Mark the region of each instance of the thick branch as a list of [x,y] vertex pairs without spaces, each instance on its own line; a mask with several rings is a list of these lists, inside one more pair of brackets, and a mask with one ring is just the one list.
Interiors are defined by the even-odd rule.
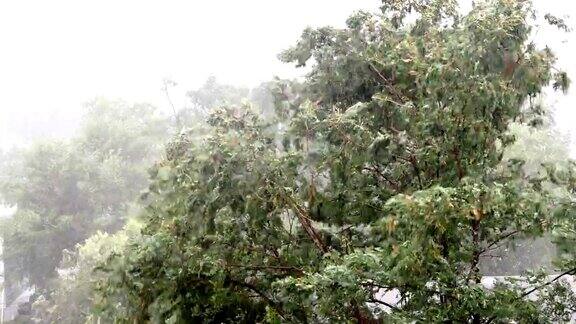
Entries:
[[377,299],[373,297],[371,298],[369,298],[368,301],[371,302],[380,304],[390,308],[391,309],[395,311],[399,311],[401,310],[397,307],[393,305],[378,299]]
[[387,78],[375,67],[373,63],[369,63],[370,68],[373,72],[377,74],[379,78],[383,81],[385,88],[399,100],[402,102],[406,102],[407,100],[392,84],[388,78]]
[[456,162],[457,175],[460,181],[463,177],[464,177],[465,173],[463,168],[461,162],[460,152],[458,148],[454,147],[453,152],[454,158]]
[[374,288],[388,290],[394,289],[396,287],[385,286],[377,283],[371,282],[365,282],[361,284],[364,287]]
[[274,270],[290,272],[294,272],[299,274],[303,274],[304,270],[301,269],[296,267],[288,266],[268,266],[264,265],[260,266],[258,265],[247,265],[231,264],[227,264],[227,266],[235,268],[240,268],[250,270]]
[[423,189],[423,184],[417,162],[414,156],[411,156],[410,159],[410,163],[412,164],[413,168],[418,180],[419,184],[419,189]]
[[473,278],[475,283],[480,283],[480,275],[478,266],[480,258],[481,252],[479,245],[480,237],[479,239],[480,225],[480,219],[473,219],[472,222],[472,237],[474,248],[472,261],[470,266],[470,270],[468,275],[467,280],[471,280]]
[[327,253],[328,249],[321,238],[316,230],[313,226],[310,218],[306,214],[306,213],[292,198],[287,195],[286,198],[288,202],[291,206],[295,212],[297,216],[300,223],[305,231],[315,244],[322,253]]

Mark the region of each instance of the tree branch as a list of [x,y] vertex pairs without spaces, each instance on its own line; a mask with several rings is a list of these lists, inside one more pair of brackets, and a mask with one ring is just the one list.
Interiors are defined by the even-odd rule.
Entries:
[[300,274],[304,274],[304,270],[301,269],[296,267],[288,266],[271,266],[261,265],[263,266],[256,265],[252,265],[230,264],[226,264],[226,266],[237,268],[241,268],[249,270],[275,270],[291,272],[295,272]]
[[525,297],[535,292],[536,291],[541,289],[553,283],[559,279],[567,275],[574,274],[576,273],[576,268],[572,268],[572,269],[566,271],[558,275],[551,280],[539,286],[533,288],[527,291],[518,297],[518,299],[524,298]]
[[322,253],[327,253],[328,249],[316,230],[313,226],[311,220],[297,203],[288,195],[284,196],[295,212],[298,218],[300,223],[305,231],[315,244]]
[[372,168],[368,167],[364,167],[363,170],[366,170],[371,172],[377,176],[381,177],[384,180],[389,183],[396,192],[399,192],[400,190],[399,186],[400,187],[398,183],[388,178],[377,166],[373,166]]
[[169,94],[169,86],[173,86],[176,85],[174,81],[166,79],[165,79],[163,83],[163,87],[162,89],[165,94],[166,97],[168,102],[172,109],[174,115],[175,121],[178,127],[181,127],[180,119],[178,115],[175,107],[173,103]]
[[263,299],[277,312],[279,316],[286,320],[285,314],[284,313],[280,306],[263,292],[255,286],[251,284],[230,278],[230,281],[234,284],[238,286],[246,288],[252,291],[262,298]]
[[464,177],[465,173],[463,168],[461,164],[460,155],[460,150],[456,147],[454,147],[453,152],[454,158],[456,163],[457,175],[460,181],[463,177]]
[[496,245],[500,242],[514,235],[519,233],[522,230],[515,230],[513,231],[508,233],[501,236],[491,243],[479,253],[482,254],[486,252],[491,248]]
[[423,183],[420,175],[420,171],[418,167],[417,162],[414,156],[412,155],[409,160],[413,167],[415,173],[417,177],[419,184],[419,189],[422,190],[423,188]]
[[[545,287],[550,285],[561,278],[567,275],[576,274],[576,268],[572,268],[554,277],[554,278],[547,282],[531,289],[525,292],[516,298],[515,297],[515,301],[516,301],[528,296],[533,293]],[[492,323],[497,317],[495,315],[491,317],[486,321],[486,324]]]
[[400,311],[400,308],[397,307],[393,305],[378,299],[372,297],[367,300],[370,302],[377,303],[385,306],[390,308],[391,309],[395,311]]
[[369,62],[369,66],[372,71],[377,74],[379,78],[383,81],[385,88],[399,100],[402,102],[406,102],[407,100],[391,83],[374,65],[373,63]]
[[478,266],[480,258],[482,252],[479,247],[480,233],[480,219],[473,219],[472,222],[472,236],[474,248],[473,256],[468,276],[467,277],[467,281],[474,279],[474,283],[480,283],[481,280]]

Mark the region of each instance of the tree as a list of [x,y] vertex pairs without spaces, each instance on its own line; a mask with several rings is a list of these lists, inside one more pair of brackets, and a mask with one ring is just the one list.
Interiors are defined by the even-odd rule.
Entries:
[[69,141],[46,141],[35,144],[29,148],[13,151],[6,159],[0,189],[4,203],[18,207],[14,217],[3,221],[2,228],[6,254],[5,259],[7,280],[11,285],[24,281],[36,287],[37,291],[47,290],[54,278],[64,250],[72,251],[75,246],[99,230],[114,232],[122,227],[132,202],[147,183],[146,169],[160,154],[162,143],[167,137],[166,120],[155,112],[153,107],[146,105],[129,105],[123,102],[98,99],[88,104],[85,118],[80,130],[80,135]]
[[240,105],[245,102],[250,102],[255,106],[259,108],[262,116],[270,116],[274,114],[273,103],[274,99],[271,92],[274,82],[265,82],[252,89],[219,83],[214,76],[208,78],[204,84],[199,88],[188,92],[187,95],[189,102],[188,106],[178,112],[178,118],[183,121],[184,125],[188,127],[192,127],[204,124],[205,120],[214,109],[224,106]]
[[189,106],[179,112],[179,118],[185,121],[185,124],[193,124],[205,119],[212,109],[225,105],[231,105],[240,104],[243,100],[247,100],[250,92],[248,88],[236,87],[230,85],[218,83],[214,76],[210,76],[200,88],[188,92],[187,95],[190,101]]
[[32,308],[35,312],[28,321],[47,323],[75,323],[96,322],[97,318],[89,317],[95,302],[93,291],[97,288],[93,285],[99,280],[93,269],[103,262],[115,253],[119,253],[131,237],[136,236],[140,225],[132,219],[124,229],[114,234],[98,232],[90,237],[74,251],[67,251],[59,268],[59,280],[54,281],[50,294],[40,296],[34,301]]
[[[544,322],[569,319],[575,298],[559,278],[575,272],[574,263],[564,262],[560,275],[550,280],[542,272],[526,276],[526,282],[504,281],[487,290],[481,283],[480,259],[493,248],[514,238],[543,236],[551,230],[564,229],[564,242],[573,242],[572,202],[551,192],[542,184],[545,180],[568,186],[574,177],[558,175],[561,169],[548,169],[545,176],[526,176],[515,159],[501,168],[504,149],[515,141],[508,132],[510,123],[517,121],[536,126],[542,108],[534,103],[546,85],[566,89],[569,79],[554,68],[555,58],[550,48],[541,49],[529,41],[534,15],[530,1],[477,1],[469,13],[459,15],[455,1],[422,0],[406,1],[383,1],[381,16],[361,12],[349,17],[346,28],[307,29],[296,46],[281,54],[283,61],[313,65],[304,84],[279,84],[279,122],[286,126],[282,146],[277,145],[278,134],[246,107],[221,108],[210,116],[211,130],[201,139],[182,136],[169,146],[165,159],[155,171],[142,218],[145,224],[140,237],[128,245],[121,255],[110,258],[104,268],[108,279],[102,283],[99,316],[129,322],[344,322]],[[401,298],[394,305],[381,296],[392,290]],[[299,89],[298,93],[285,93],[290,89]]]

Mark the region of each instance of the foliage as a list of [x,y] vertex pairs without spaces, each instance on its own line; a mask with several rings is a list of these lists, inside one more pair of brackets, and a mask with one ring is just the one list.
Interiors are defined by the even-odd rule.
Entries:
[[[543,88],[564,75],[553,68],[555,57],[549,48],[538,49],[529,39],[534,16],[530,1],[477,1],[469,14],[459,15],[455,1],[384,1],[381,16],[360,12],[348,19],[346,28],[307,29],[298,44],[281,55],[284,61],[313,65],[304,84],[280,82],[275,90],[280,127],[272,129],[247,107],[221,107],[210,116],[210,130],[200,138],[182,135],[170,144],[164,161],[155,169],[142,218],[145,224],[140,238],[129,243],[122,255],[110,257],[103,269],[109,278],[101,283],[99,317],[122,322],[335,322],[546,322],[567,319],[574,301],[571,291],[560,283],[561,276],[551,281],[542,273],[527,274],[525,282],[510,280],[488,289],[481,284],[480,259],[493,248],[513,238],[542,237],[552,229],[565,244],[568,256],[574,208],[569,197],[559,197],[542,184],[547,181],[570,188],[574,183],[570,164],[561,169],[547,168],[544,175],[526,176],[516,158],[502,165],[504,150],[515,141],[508,131],[513,120],[536,126],[544,111],[535,103]],[[391,290],[397,291],[401,301],[393,305],[381,296]],[[567,255],[563,275],[576,272]]]
[[[553,129],[552,125],[548,125],[541,128],[536,128],[521,124],[511,124],[508,131],[516,139],[514,143],[507,147],[504,153],[501,165],[502,169],[509,163],[521,161],[523,174],[533,178],[546,173],[545,166],[565,163],[569,158],[569,141],[567,135]],[[519,239],[510,239],[508,243],[492,251],[481,260],[481,272],[488,275],[519,275],[529,270],[544,267],[549,270],[553,269],[553,262],[556,255],[556,248],[551,239],[550,234],[543,238]],[[549,191],[561,198],[569,198],[570,193],[566,190],[566,186],[558,186],[548,181],[544,184]]]
[[178,112],[178,118],[186,125],[194,124],[199,120],[204,120],[213,108],[225,105],[238,104],[247,99],[250,91],[248,88],[241,88],[219,83],[214,76],[210,76],[200,88],[188,92],[187,96],[189,100],[189,106]]
[[69,141],[47,141],[35,144],[29,148],[14,151],[8,156],[4,171],[0,187],[3,200],[7,205],[18,206],[14,217],[3,221],[2,228],[6,252],[5,259],[7,281],[14,283],[25,279],[40,291],[47,287],[50,279],[54,278],[64,250],[72,250],[76,244],[83,241],[98,230],[114,231],[122,227],[131,202],[146,185],[147,179],[146,169],[154,159],[159,157],[162,143],[165,138],[166,120],[155,113],[152,107],[145,105],[132,105],[100,99],[90,103],[79,136]]
[[273,115],[273,97],[270,88],[274,86],[274,82],[265,82],[252,89],[241,87],[236,87],[231,85],[219,83],[214,76],[208,78],[204,84],[199,88],[188,92],[189,104],[183,109],[179,111],[178,116],[185,126],[189,127],[196,126],[201,126],[213,109],[225,106],[235,105],[239,105],[250,101],[254,106],[258,107],[262,116],[269,116]]
[[112,255],[121,252],[129,238],[137,236],[140,227],[138,223],[133,220],[127,224],[126,228],[112,235],[102,232],[98,232],[90,237],[74,251],[67,251],[58,270],[58,280],[55,280],[51,293],[46,297],[41,295],[32,306],[35,311],[33,321],[44,323],[64,323],[93,322],[98,319],[88,317],[94,305],[93,290],[97,287],[93,284],[99,279],[93,269]]
[[[4,221],[3,232],[9,237],[7,267],[9,286],[9,301],[30,284],[36,286],[37,294],[33,297],[32,314],[27,317],[20,316],[18,320],[42,322],[82,322],[90,320],[89,312],[93,304],[92,284],[88,279],[95,276],[91,271],[95,264],[106,259],[108,252],[98,258],[84,255],[101,245],[110,251],[118,249],[124,243],[123,232],[111,236],[105,232],[115,232],[123,226],[126,216],[139,208],[134,199],[147,182],[146,170],[160,155],[160,148],[165,140],[174,131],[173,125],[152,106],[145,104],[128,105],[124,102],[98,98],[88,103],[81,128],[76,137],[67,142],[50,141],[38,142],[31,147],[2,156],[2,169],[12,177],[3,179],[3,194],[6,202],[19,205],[18,211],[14,218]],[[247,90],[219,84],[211,77],[203,87],[188,94],[197,114],[189,108],[180,111],[183,124],[174,125],[198,134],[203,134],[205,114],[214,105],[243,101],[248,94]],[[269,87],[264,83],[249,95],[263,109],[269,109]],[[184,118],[193,116],[200,118]]]

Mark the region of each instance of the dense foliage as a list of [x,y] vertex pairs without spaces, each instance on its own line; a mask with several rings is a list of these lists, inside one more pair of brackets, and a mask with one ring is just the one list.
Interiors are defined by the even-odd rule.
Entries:
[[140,207],[136,199],[140,191],[147,187],[147,169],[160,158],[161,149],[169,136],[184,129],[201,134],[205,132],[204,120],[213,107],[226,104],[236,104],[249,99],[265,113],[271,108],[268,88],[263,85],[251,91],[221,84],[210,78],[201,88],[189,92],[189,104],[177,111],[176,123],[172,123],[152,106],[144,104],[130,105],[124,102],[97,99],[87,104],[85,115],[76,136],[70,140],[40,140],[29,147],[11,151],[1,157],[3,174],[1,192],[4,202],[17,207],[15,215],[2,222],[2,235],[6,238],[7,292],[9,305],[25,289],[35,288],[36,292],[29,301],[21,305],[16,322],[75,323],[96,320],[89,314],[94,305],[93,282],[100,278],[92,269],[121,249],[128,236],[137,233],[137,222],[132,221],[127,228],[117,232]]
[[[568,319],[575,306],[574,297],[558,277],[550,281],[543,273],[526,274],[526,282],[502,281],[490,289],[481,284],[480,262],[495,248],[515,238],[537,238],[552,234],[560,245],[562,261],[557,264],[563,275],[575,273],[572,245],[575,237],[571,196],[575,184],[571,162],[559,167],[547,165],[544,172],[525,173],[520,159],[503,160],[504,150],[515,141],[508,128],[514,122],[535,127],[541,124],[545,113],[537,99],[547,85],[564,90],[568,85],[567,75],[556,70],[554,53],[548,48],[538,48],[529,40],[535,17],[529,1],[496,0],[476,1],[471,11],[461,16],[454,0],[383,1],[381,14],[358,13],[349,18],[346,28],[307,29],[296,46],[281,54],[282,60],[312,67],[305,83],[279,82],[274,88],[277,123],[265,122],[247,106],[221,107],[210,115],[208,132],[183,134],[170,144],[164,161],[155,168],[141,220],[145,223],[140,235],[130,236],[122,253],[112,256],[100,270],[109,278],[100,282],[97,317],[124,322],[354,322],[544,322]],[[546,183],[565,188],[567,195],[557,195]],[[391,291],[399,296],[396,302],[385,298]]]
[[[566,134],[555,130],[548,125],[539,128],[518,124],[509,125],[510,134],[516,138],[515,142],[506,148],[501,164],[503,168],[510,163],[522,163],[522,172],[526,175],[533,178],[545,172],[547,166],[562,164],[569,160],[569,139]],[[482,274],[493,275],[518,275],[530,270],[542,267],[549,270],[553,270],[553,263],[557,254],[557,250],[549,233],[546,237],[534,238],[511,237],[506,244],[501,246],[488,253],[481,260],[480,267]],[[565,186],[555,184],[549,181],[542,181],[548,191],[560,198],[571,195]]]
[[6,153],[0,189],[3,203],[18,207],[14,216],[4,220],[1,227],[4,240],[4,259],[9,303],[20,290],[16,287],[36,287],[36,292],[47,292],[60,264],[65,251],[73,251],[76,245],[98,231],[114,232],[122,227],[134,200],[147,183],[147,169],[160,155],[163,141],[167,139],[167,121],[148,105],[129,105],[123,102],[98,99],[89,103],[78,136],[69,141],[59,140],[48,140],[36,143],[30,147]]
[[93,322],[97,319],[90,314],[94,304],[93,281],[104,279],[96,276],[94,269],[102,262],[115,253],[121,252],[129,236],[135,235],[139,229],[139,224],[131,220],[125,229],[112,235],[104,232],[98,232],[90,237],[74,251],[67,251],[60,264],[58,280],[52,280],[49,294],[40,295],[31,302],[32,313],[28,317],[21,316],[17,319],[23,322],[50,323],[74,323]]

